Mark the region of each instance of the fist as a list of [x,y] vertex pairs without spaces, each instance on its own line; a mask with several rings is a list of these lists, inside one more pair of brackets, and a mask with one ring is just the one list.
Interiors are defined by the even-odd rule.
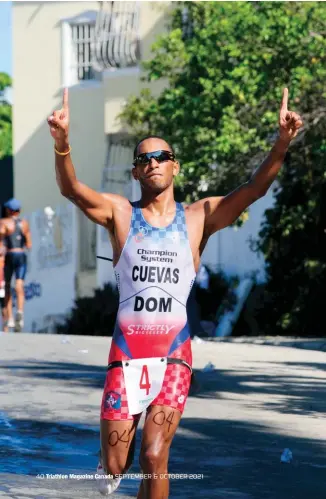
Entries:
[[288,89],[284,87],[282,101],[280,109],[279,122],[279,131],[280,137],[286,140],[291,141],[298,133],[299,129],[303,126],[303,122],[300,116],[296,113],[288,110]]
[[65,89],[63,93],[63,103],[61,109],[53,112],[52,114],[47,120],[50,130],[50,134],[54,139],[56,143],[65,142],[67,141],[69,132],[69,117],[68,94],[68,89]]

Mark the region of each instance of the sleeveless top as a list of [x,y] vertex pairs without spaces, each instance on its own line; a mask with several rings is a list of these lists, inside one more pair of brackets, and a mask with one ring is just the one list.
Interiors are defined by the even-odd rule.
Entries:
[[175,216],[171,224],[163,228],[153,227],[144,219],[139,201],[132,204],[132,214],[129,233],[119,260],[114,269],[120,297],[116,322],[109,357],[109,362],[128,359],[166,356],[180,358],[192,365],[190,334],[187,322],[186,306],[188,297],[196,276],[187,230],[183,205],[177,203]]
[[4,240],[5,245],[8,250],[19,248],[21,249],[25,247],[26,239],[22,229],[22,220],[18,218],[14,218],[13,220],[15,225],[14,228],[14,232],[13,232],[5,237]]

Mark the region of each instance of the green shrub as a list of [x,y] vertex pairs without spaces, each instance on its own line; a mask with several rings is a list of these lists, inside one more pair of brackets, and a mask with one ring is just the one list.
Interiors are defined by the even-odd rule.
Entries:
[[217,318],[227,311],[233,309],[237,301],[234,289],[238,282],[238,279],[234,277],[229,278],[222,271],[214,272],[211,268],[206,267],[209,277],[209,285],[208,289],[203,289],[196,283],[196,299],[200,309],[200,319],[217,323]]
[[57,325],[57,332],[62,334],[77,335],[112,336],[116,319],[119,300],[118,296],[118,292],[115,287],[110,284],[106,284],[103,288],[96,289],[92,297],[85,297],[76,299],[75,304],[67,321],[62,325]]

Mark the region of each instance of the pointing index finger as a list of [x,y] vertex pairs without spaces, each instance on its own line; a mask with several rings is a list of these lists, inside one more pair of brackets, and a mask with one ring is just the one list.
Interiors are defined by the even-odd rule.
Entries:
[[65,88],[63,92],[63,107],[64,109],[68,109],[68,88]]
[[281,111],[287,111],[288,109],[288,88],[284,88],[283,91],[283,93],[281,105]]

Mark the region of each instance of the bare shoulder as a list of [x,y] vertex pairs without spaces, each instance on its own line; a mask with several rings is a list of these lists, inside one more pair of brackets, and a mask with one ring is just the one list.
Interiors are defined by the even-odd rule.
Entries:
[[125,197],[117,194],[107,193],[103,193],[103,195],[104,199],[108,201],[111,205],[113,209],[113,213],[114,215],[123,212],[121,213],[129,212],[131,209],[131,204],[129,200]]
[[6,217],[4,219],[3,217],[0,221],[1,225],[3,226],[1,227],[6,227],[6,228],[11,225],[11,219]]
[[120,195],[111,193],[103,193],[101,194],[104,199],[105,200],[111,203],[112,203],[113,206],[118,208],[121,207],[128,207],[126,206],[130,205],[130,201],[126,198]]
[[189,205],[185,206],[185,210],[189,212],[190,216],[198,217],[199,216],[205,217],[211,213],[212,209],[216,208],[216,207],[221,201],[224,197],[225,196],[215,196],[213,197],[209,197],[201,199]]

